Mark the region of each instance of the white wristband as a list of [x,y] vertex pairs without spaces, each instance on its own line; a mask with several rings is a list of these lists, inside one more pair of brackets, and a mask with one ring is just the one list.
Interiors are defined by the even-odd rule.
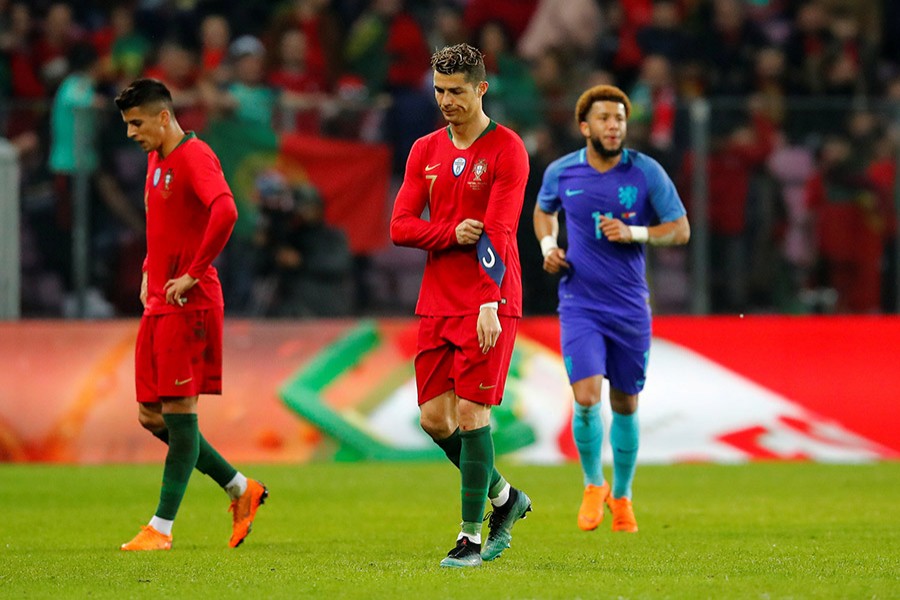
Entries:
[[558,248],[557,240],[555,236],[547,235],[540,239],[540,245],[543,257],[547,257],[550,252],[554,249]]
[[648,227],[644,226],[628,226],[632,237],[632,242],[637,243],[645,243],[649,241],[649,232]]
[[494,310],[498,310],[499,306],[499,302],[495,301],[493,302],[488,302],[480,305],[480,310],[485,308],[489,308]]

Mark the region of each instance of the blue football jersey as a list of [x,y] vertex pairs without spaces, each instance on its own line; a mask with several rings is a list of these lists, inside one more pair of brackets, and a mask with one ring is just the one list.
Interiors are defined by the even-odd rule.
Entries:
[[643,319],[649,317],[649,291],[645,274],[645,254],[644,243],[613,243],[605,239],[600,228],[602,215],[619,219],[627,225],[647,226],[676,220],[687,213],[670,178],[655,159],[636,151],[624,149],[619,164],[603,174],[588,164],[585,148],[559,158],[547,167],[538,197],[539,208],[548,213],[565,212],[568,241],[565,258],[573,267],[564,274],[559,286],[559,310],[580,308],[608,313],[625,318]]

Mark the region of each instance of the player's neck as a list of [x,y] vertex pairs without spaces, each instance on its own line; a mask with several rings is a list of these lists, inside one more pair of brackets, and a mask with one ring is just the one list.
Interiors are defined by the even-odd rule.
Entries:
[[162,143],[159,149],[160,158],[165,158],[180,144],[181,144],[186,134],[182,128],[176,122],[167,129],[167,130]]
[[587,147],[587,160],[590,165],[598,171],[602,173],[610,170],[617,166],[621,162],[622,156],[622,151],[613,157],[606,157],[598,153],[588,142]]
[[465,149],[472,145],[482,134],[486,128],[490,125],[490,118],[483,112],[479,112],[478,115],[465,123],[449,125],[452,136],[452,143],[459,149]]

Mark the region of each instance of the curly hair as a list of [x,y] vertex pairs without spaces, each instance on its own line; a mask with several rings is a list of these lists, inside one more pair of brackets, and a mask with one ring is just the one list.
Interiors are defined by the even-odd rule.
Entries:
[[631,109],[631,105],[628,96],[620,88],[610,85],[598,85],[588,89],[581,94],[576,104],[575,112],[576,126],[585,120],[587,115],[594,103],[600,101],[608,101],[620,103],[624,105],[626,118],[630,117]]
[[458,73],[464,73],[466,82],[476,84],[486,80],[486,74],[483,55],[479,49],[465,43],[445,47],[433,54],[431,58],[431,66],[435,71],[447,75]]

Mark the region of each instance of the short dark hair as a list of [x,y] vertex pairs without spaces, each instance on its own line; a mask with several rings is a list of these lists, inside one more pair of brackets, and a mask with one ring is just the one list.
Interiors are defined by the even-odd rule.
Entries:
[[161,104],[166,108],[172,111],[173,105],[171,93],[163,83],[155,79],[143,78],[134,81],[127,87],[115,98],[115,102],[120,111],[124,112],[132,108],[145,106],[151,104]]
[[460,72],[465,74],[465,80],[470,83],[476,84],[486,80],[486,72],[482,52],[476,48],[465,43],[445,47],[433,54],[431,58],[431,65],[434,71],[447,75],[452,75]]
[[581,95],[576,104],[575,115],[577,125],[586,120],[587,114],[595,102],[602,101],[609,101],[623,104],[625,110],[626,118],[630,117],[631,109],[631,104],[629,98],[620,88],[610,85],[597,85],[587,90]]

